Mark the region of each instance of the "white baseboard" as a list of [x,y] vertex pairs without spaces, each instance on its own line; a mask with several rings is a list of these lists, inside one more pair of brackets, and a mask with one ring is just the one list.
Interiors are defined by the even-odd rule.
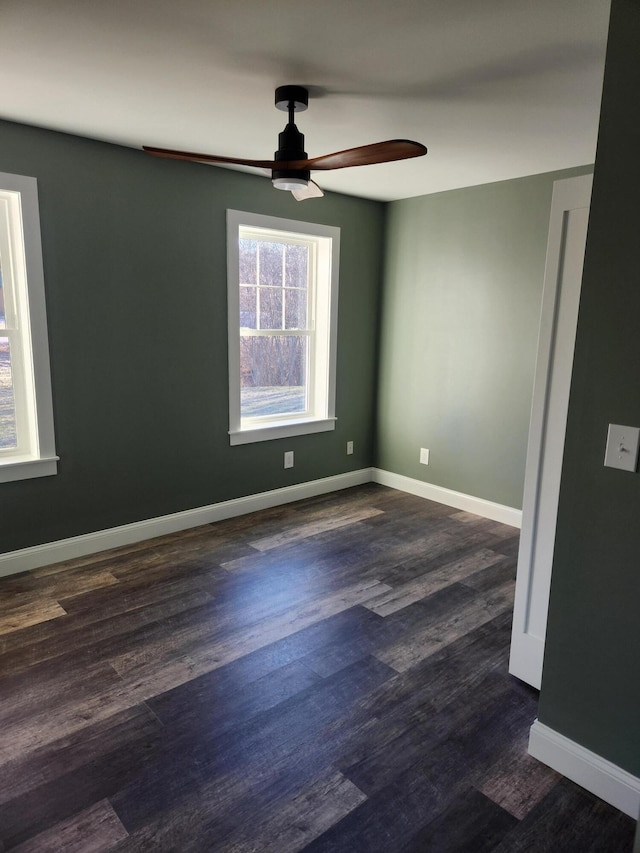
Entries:
[[0,555],[0,577],[25,571],[54,563],[81,557],[194,527],[373,481],[412,494],[516,527],[521,524],[521,511],[373,467],[350,472],[163,516],[6,553]]
[[193,509],[23,549],[0,555],[0,577],[134,543],[159,536],[241,515],[366,483],[372,481],[372,469],[367,468],[350,472]]
[[380,469],[373,468],[373,481],[406,492],[449,506],[515,527],[520,528],[522,520],[522,511],[517,509],[472,496],[435,485]]
[[636,777],[536,720],[530,729],[529,751],[531,755],[636,820],[640,811],[640,779]]

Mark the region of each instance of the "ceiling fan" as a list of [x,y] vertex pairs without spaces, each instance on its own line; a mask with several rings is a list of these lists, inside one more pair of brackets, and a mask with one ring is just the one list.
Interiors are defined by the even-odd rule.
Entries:
[[275,107],[288,113],[288,123],[279,135],[278,147],[273,160],[257,160],[195,153],[143,146],[144,151],[154,156],[212,164],[236,164],[271,170],[273,187],[291,191],[296,200],[322,196],[323,192],[310,176],[312,170],[323,171],[390,162],[426,155],[428,149],[420,143],[402,139],[390,140],[357,147],[309,159],[304,148],[304,136],[294,124],[294,113],[306,110],[308,106],[308,91],[304,86],[286,85],[275,89]]

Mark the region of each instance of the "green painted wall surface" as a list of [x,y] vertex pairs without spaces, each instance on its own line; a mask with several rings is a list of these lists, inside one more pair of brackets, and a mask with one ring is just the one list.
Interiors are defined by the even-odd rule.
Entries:
[[[372,465],[377,332],[385,205],[335,194],[300,204],[261,177],[197,165],[158,160],[139,151],[9,123],[0,123],[0,171],[34,176],[38,179],[50,343],[57,449],[61,459],[57,476],[0,485],[0,553]],[[234,447],[229,447],[226,311],[226,211],[227,207],[341,226],[337,406],[338,426],[333,433]],[[283,470],[283,450],[295,450],[295,469]],[[346,440],[355,441],[355,455],[346,457]]]
[[[383,469],[516,508],[521,504],[553,180],[591,171],[590,166],[436,194],[392,203],[389,209],[382,317],[377,428],[377,465]],[[419,447],[430,449],[429,467],[419,464]]]
[[640,279],[639,275],[640,195],[640,125],[637,107],[640,88],[640,3],[636,0],[613,0],[598,146],[566,438],[539,717],[542,722],[635,775],[640,775],[640,475],[603,467],[608,423],[640,426]]

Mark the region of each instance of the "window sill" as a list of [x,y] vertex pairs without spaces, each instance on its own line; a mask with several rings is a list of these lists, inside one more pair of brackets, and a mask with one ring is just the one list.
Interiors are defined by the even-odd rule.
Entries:
[[323,419],[313,419],[272,423],[268,425],[229,431],[231,446],[263,441],[335,430],[336,417]]
[[42,457],[36,458],[29,456],[15,456],[13,457],[0,458],[0,483],[39,477],[49,476],[57,474],[57,462],[60,458],[56,456],[50,457]]

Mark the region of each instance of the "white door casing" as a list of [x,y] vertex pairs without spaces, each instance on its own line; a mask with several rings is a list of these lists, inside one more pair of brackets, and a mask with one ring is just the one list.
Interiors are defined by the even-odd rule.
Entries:
[[509,672],[538,689],[540,689],[561,473],[570,387],[592,182],[592,175],[555,181],[553,190],[542,302],[540,327],[524,485],[522,525],[518,558]]

